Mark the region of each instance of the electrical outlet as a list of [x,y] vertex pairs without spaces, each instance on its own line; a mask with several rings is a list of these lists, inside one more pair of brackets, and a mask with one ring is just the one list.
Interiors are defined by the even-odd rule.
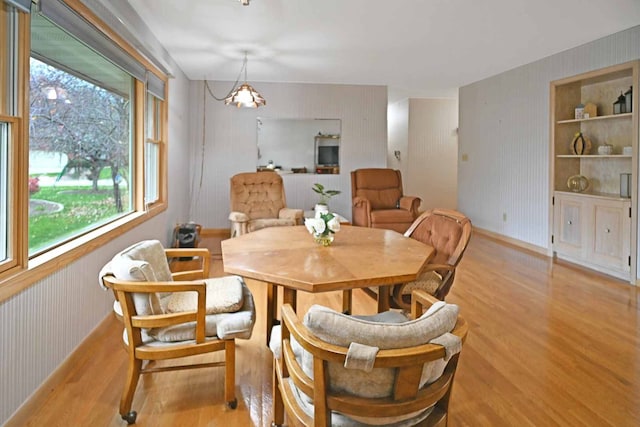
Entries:
[[503,222],[506,222],[507,220],[507,215],[505,211],[503,214]]

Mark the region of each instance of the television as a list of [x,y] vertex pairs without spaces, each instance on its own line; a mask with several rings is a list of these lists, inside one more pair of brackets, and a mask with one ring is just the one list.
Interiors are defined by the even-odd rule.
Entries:
[[339,145],[333,145],[331,146],[317,146],[317,166],[339,166]]

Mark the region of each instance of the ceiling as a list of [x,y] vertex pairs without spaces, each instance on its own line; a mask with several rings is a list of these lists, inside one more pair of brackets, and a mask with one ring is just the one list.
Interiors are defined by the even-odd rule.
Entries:
[[238,0],[128,0],[187,76],[193,80],[236,80],[242,64],[244,51],[248,51],[248,79],[259,91],[259,82],[287,82],[388,85],[390,102],[409,97],[455,97],[459,87],[536,60],[640,24],[640,0],[251,0],[250,6],[242,6]]

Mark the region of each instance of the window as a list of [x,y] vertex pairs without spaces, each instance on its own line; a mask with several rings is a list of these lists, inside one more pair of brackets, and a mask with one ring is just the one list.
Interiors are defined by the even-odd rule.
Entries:
[[16,136],[20,121],[17,115],[17,88],[18,84],[17,71],[17,65],[18,13],[14,7],[0,2],[0,273],[16,265],[15,255],[17,244],[16,236],[12,231],[12,221],[16,221],[11,206],[16,206],[17,194],[12,188],[16,174],[13,171],[13,166],[17,158],[14,153],[17,146]]
[[82,2],[67,2],[60,0],[40,0],[29,9],[29,0],[0,0],[0,301],[42,278],[96,246],[147,220],[166,209],[166,137],[166,77],[156,67],[97,19]]
[[159,200],[159,184],[160,146],[162,137],[161,128],[162,119],[161,121],[162,101],[152,94],[147,94],[147,106],[146,113],[147,117],[146,130],[145,157],[145,205],[149,205]]
[[0,122],[0,263],[7,260],[8,248],[8,233],[7,235],[9,214],[8,203],[8,184],[9,180],[8,163],[9,131],[9,126],[7,122]]
[[[94,73],[92,80],[96,81],[108,74],[112,87],[104,83],[100,85],[33,58],[30,62],[29,189],[30,194],[29,215],[29,251],[30,255],[115,219],[131,210],[131,193],[128,185],[131,175],[131,96],[132,78],[112,64],[101,64],[100,73]],[[73,51],[76,43],[68,43],[67,52]],[[71,64],[76,55],[70,54],[67,60]]]

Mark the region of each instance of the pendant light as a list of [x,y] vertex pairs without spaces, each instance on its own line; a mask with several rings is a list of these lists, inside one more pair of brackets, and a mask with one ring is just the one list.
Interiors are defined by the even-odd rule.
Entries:
[[248,108],[255,108],[266,105],[266,101],[251,85],[247,83],[247,53],[245,52],[244,62],[241,71],[244,70],[245,81],[227,96],[224,101],[226,105],[234,104],[239,108],[243,107]]

